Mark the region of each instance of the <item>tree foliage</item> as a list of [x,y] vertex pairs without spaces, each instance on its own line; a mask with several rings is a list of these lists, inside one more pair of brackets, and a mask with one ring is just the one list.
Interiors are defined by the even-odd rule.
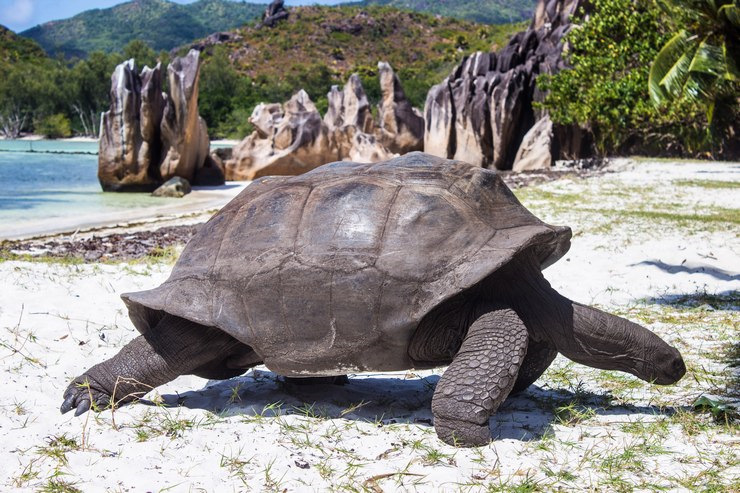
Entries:
[[[108,54],[101,52],[93,52],[84,60],[80,60],[71,65],[64,59],[50,58],[34,43],[16,36],[13,42],[7,41],[4,46],[0,46],[0,70],[4,74],[0,81],[0,133],[7,137],[18,137],[21,132],[35,132],[52,137],[68,136],[74,133],[93,137],[98,135],[100,114],[109,107],[111,75],[116,65],[129,58],[135,58],[151,65],[156,64],[157,56],[146,44],[134,41],[123,47],[121,53]],[[25,56],[12,55],[26,52]]]
[[722,146],[723,142],[735,138],[735,127],[738,114],[738,94],[740,74],[740,7],[737,0],[672,0],[664,4],[673,28],[673,34],[657,54],[652,64],[649,76],[650,95],[656,107],[685,100],[705,105],[708,119],[708,135],[712,142]]
[[651,62],[671,36],[666,27],[665,13],[655,2],[648,0],[594,0],[592,13],[587,16],[582,10],[576,15],[574,28],[566,35],[567,47],[565,57],[571,68],[550,76],[545,75],[538,78],[539,88],[549,91],[541,106],[548,110],[554,123],[577,124],[588,129],[593,135],[597,151],[603,154],[634,152],[649,153],[696,154],[706,149],[708,145],[703,129],[706,124],[705,115],[697,104],[684,100],[667,107],[655,108],[651,102],[648,89],[648,79]]

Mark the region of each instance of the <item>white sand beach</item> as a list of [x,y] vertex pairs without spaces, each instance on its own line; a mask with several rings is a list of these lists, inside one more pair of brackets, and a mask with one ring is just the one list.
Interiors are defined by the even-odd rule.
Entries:
[[[584,367],[559,356],[543,377],[525,392],[507,400],[490,421],[492,444],[475,449],[456,449],[436,439],[429,405],[441,371],[351,376],[349,385],[293,389],[264,367],[227,381],[210,381],[186,375],[148,394],[148,401],[78,417],[58,413],[63,391],[74,376],[114,354],[137,334],[118,295],[156,286],[167,278],[171,265],[153,262],[109,263],[76,263],[8,260],[0,262],[0,364],[4,377],[3,401],[0,405],[0,491],[270,491],[620,491],[664,489],[674,491],[740,491],[740,427],[724,413],[713,414],[693,408],[698,397],[705,396],[717,403],[738,403],[740,372],[738,365],[740,333],[740,163],[620,160],[606,173],[588,179],[568,178],[516,190],[523,204],[548,223],[570,225],[574,231],[572,250],[544,273],[556,289],[570,298],[597,306],[645,325],[682,351],[689,372],[676,386],[653,386],[631,376]],[[214,208],[229,198],[203,190],[186,197],[183,207]],[[128,217],[110,222],[137,222],[146,218]],[[183,214],[183,210],[161,211],[162,216]]]

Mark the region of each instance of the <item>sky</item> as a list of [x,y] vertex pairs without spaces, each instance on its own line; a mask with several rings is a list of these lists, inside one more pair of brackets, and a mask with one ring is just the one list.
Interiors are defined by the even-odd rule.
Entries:
[[[48,21],[67,18],[89,9],[110,7],[120,3],[124,3],[124,0],[0,0],[0,24],[5,26],[16,32],[22,31]],[[334,4],[341,3],[348,0],[286,0],[286,5],[326,4]],[[191,3],[196,0],[170,0],[180,4]],[[269,3],[271,0],[254,0],[250,3]]]

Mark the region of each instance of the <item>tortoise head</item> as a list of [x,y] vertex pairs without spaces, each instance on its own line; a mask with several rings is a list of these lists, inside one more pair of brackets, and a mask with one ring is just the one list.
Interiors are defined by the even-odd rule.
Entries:
[[664,385],[673,384],[682,378],[686,371],[686,367],[679,351],[668,344],[655,334],[644,327],[617,316],[606,313],[597,309],[576,303],[572,303],[572,333],[570,337],[566,337],[556,344],[559,351],[569,358],[577,362],[601,369],[622,371],[632,374],[641,379],[652,383]]

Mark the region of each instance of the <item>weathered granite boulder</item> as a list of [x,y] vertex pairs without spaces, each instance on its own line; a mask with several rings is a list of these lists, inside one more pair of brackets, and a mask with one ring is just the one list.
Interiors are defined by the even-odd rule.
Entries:
[[190,193],[192,189],[188,180],[180,177],[172,177],[152,192],[152,196],[159,197],[181,198]]
[[418,149],[422,144],[423,122],[418,111],[412,108],[406,99],[396,76],[388,66],[380,69],[387,74],[382,86],[384,97],[378,113],[384,118],[379,127],[374,121],[366,93],[358,75],[352,75],[342,89],[334,85],[328,95],[328,110],[322,119],[306,91],[299,91],[285,105],[259,103],[249,120],[255,127],[254,132],[233,148],[232,157],[224,161],[226,180],[250,180],[267,175],[291,175],[303,173],[323,164],[344,159],[360,162],[374,162],[389,159],[397,152]]
[[292,97],[285,105],[273,104],[259,104],[254,110],[249,120],[255,127],[255,131],[232,149],[232,159],[225,161],[226,179],[231,180],[250,180],[267,175],[291,175],[308,171],[327,162],[336,160],[336,151],[331,147],[326,126],[314,104],[306,92],[301,90]]
[[110,110],[102,114],[99,141],[99,159],[98,178],[105,191],[152,191],[161,181],[157,165],[159,156],[160,126],[163,104],[161,89],[161,72],[159,64],[153,69],[145,67],[140,75],[136,71],[135,60],[131,59],[117,66],[111,77],[111,105]]
[[198,171],[208,164],[209,140],[204,121],[198,115],[198,98],[199,52],[192,50],[186,57],[175,59],[168,67],[170,94],[162,93],[162,72],[159,64],[153,69],[146,67],[138,75],[133,58],[119,65],[112,74],[111,108],[102,115],[99,150],[98,175],[102,188],[107,191],[152,191],[164,181],[174,176],[180,176],[196,184],[202,179],[214,185],[219,174],[212,170]]
[[[539,0],[532,23],[528,29],[513,36],[508,45],[497,53],[476,53],[465,58],[443,82],[433,87],[427,95],[424,114],[425,118],[424,152],[444,157],[463,160],[487,167],[506,169],[548,165],[567,151],[568,157],[578,157],[588,151],[588,144],[578,128],[565,129],[549,127],[550,131],[538,130],[525,141],[526,149],[520,149],[529,130],[546,115],[533,108],[533,102],[542,100],[544,96],[535,85],[536,77],[543,73],[553,74],[566,66],[562,58],[563,38],[571,27],[570,17],[580,5],[589,8],[585,0]],[[528,159],[527,163],[516,166],[519,157]],[[552,157],[548,160],[541,157],[548,149]],[[540,155],[539,159],[530,159],[534,153]]]
[[544,116],[530,129],[524,137],[518,151],[514,161],[513,170],[518,171],[542,169],[547,169],[553,165],[553,151],[552,147],[553,139],[553,126],[552,122],[548,116]]
[[358,75],[352,74],[341,92],[337,86],[333,86],[328,94],[329,107],[324,117],[324,122],[331,131],[347,126],[351,126],[364,133],[369,133],[373,131],[374,125],[371,108],[364,88]]
[[378,62],[379,77],[382,97],[378,108],[379,128],[376,132],[379,141],[392,153],[404,154],[409,152],[423,150],[424,140],[424,119],[420,112],[409,103],[399,79],[389,64],[385,62]]
[[209,153],[210,144],[205,123],[198,113],[198,89],[200,66],[198,50],[191,50],[186,56],[175,58],[168,67],[169,94],[167,98],[161,125],[161,130],[163,147],[160,165],[160,173],[164,181],[176,175],[192,181],[197,169],[203,165]]

